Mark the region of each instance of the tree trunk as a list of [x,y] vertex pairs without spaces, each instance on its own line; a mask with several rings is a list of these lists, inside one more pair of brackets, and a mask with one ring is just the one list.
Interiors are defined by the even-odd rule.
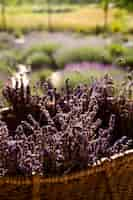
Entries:
[[109,0],[106,0],[104,6],[104,29],[106,30],[108,26],[108,21],[109,7]]
[[6,11],[5,0],[2,0],[1,5],[1,20],[2,26],[2,30],[6,31],[7,26],[6,21]]
[[52,14],[51,5],[51,1],[49,0],[47,1],[48,7],[48,31],[51,32],[52,32]]

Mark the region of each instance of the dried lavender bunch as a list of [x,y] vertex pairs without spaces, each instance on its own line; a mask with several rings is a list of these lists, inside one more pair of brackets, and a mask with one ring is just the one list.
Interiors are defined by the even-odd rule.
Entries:
[[95,163],[103,157],[109,157],[114,154],[133,148],[133,101],[128,97],[132,96],[118,95],[114,95],[115,88],[112,80],[107,74],[104,78],[97,80],[91,85],[80,85],[76,88],[72,88],[68,79],[66,82],[66,86],[60,91],[58,91],[47,82],[42,84],[44,93],[41,97],[36,91],[36,95],[32,95],[30,86],[24,87],[22,80],[20,89],[17,83],[15,89],[7,85],[3,90],[3,94],[4,96],[10,104],[9,110],[1,113],[0,130],[0,175],[11,174],[19,174],[29,176],[35,173],[46,176],[67,174],[77,170],[83,169]]

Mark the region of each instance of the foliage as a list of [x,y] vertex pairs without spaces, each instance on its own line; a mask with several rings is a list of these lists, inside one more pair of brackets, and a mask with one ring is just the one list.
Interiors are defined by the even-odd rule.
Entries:
[[126,8],[130,10],[132,10],[133,6],[133,1],[131,0],[119,0],[116,2],[117,6]]
[[31,54],[32,55],[28,57],[26,61],[27,64],[31,66],[33,70],[37,69],[46,65],[50,65],[51,64],[51,60],[50,59],[46,54],[39,52],[35,53]]
[[126,11],[124,10],[117,9],[114,13],[114,19],[110,25],[110,28],[113,33],[117,32],[121,32],[125,33],[128,32],[128,27],[127,23],[128,19],[127,15],[128,16]]
[[[60,88],[65,85],[65,80],[70,79],[70,83],[72,87],[76,87],[79,83],[84,84],[92,84],[92,83],[95,77],[95,79],[102,77],[102,76],[104,72],[102,72],[99,70],[91,69],[93,70],[89,70],[77,71],[79,70],[75,71],[77,70],[73,71],[64,71],[64,74],[62,74],[61,81],[59,87],[60,85],[59,89]],[[81,63],[81,67],[82,69],[82,65]]]
[[118,66],[131,68],[132,70],[133,66],[133,57],[131,56],[127,56],[125,57],[121,57],[117,59],[116,58],[116,63]]
[[111,58],[108,52],[103,49],[99,48],[79,47],[81,48],[66,49],[57,55],[56,56],[56,62],[58,66],[63,67],[68,63],[78,62],[87,61],[93,62],[95,61],[100,63],[104,63],[106,64],[111,63]]
[[[6,71],[8,71],[8,67],[12,70],[14,70],[17,64],[21,63],[27,65],[31,65],[32,69],[36,71],[37,69],[45,67],[49,67],[54,70],[60,69],[64,68],[67,64],[76,63],[81,63],[86,61],[94,63],[94,62],[98,63],[107,64],[115,64],[113,63],[123,66],[129,66],[129,63],[132,67],[132,49],[129,49],[125,47],[119,43],[113,43],[110,45],[103,48],[94,48],[86,46],[87,45],[83,46],[77,48],[73,47],[71,49],[67,47],[67,48],[60,47],[59,45],[50,43],[45,43],[47,44],[37,45],[39,44],[32,46],[31,47],[23,51],[8,49],[10,50],[4,49],[1,51],[0,62],[0,69]],[[122,64],[119,63],[122,61]]]
[[114,43],[115,44],[110,44],[112,45],[108,46],[108,49],[110,53],[113,57],[116,57],[124,55],[124,53],[126,50],[127,49],[120,44]]
[[58,44],[54,43],[43,43],[45,44],[40,44],[34,45],[30,47],[25,51],[24,52],[22,57],[25,59],[26,58],[34,53],[38,53],[36,52],[41,53],[43,53],[49,55],[53,54],[58,50],[59,46]]
[[13,34],[15,38],[19,38],[23,37],[23,33],[22,30],[21,30],[17,29],[19,30],[15,30],[14,29]]
[[20,53],[15,51],[9,51],[11,50],[7,51],[9,50],[5,50],[1,52],[0,59],[0,67],[1,65],[0,69],[5,72],[8,72],[9,68],[11,71],[15,70],[15,68],[17,64],[19,61],[20,57]]
[[32,65],[30,66],[34,69],[36,69],[42,67],[46,65],[51,66],[53,68],[57,68],[55,61],[54,63],[54,58],[53,54],[56,52],[59,47],[59,45],[55,43],[47,43],[43,44],[35,45],[32,46],[22,53],[21,59],[23,63],[23,60],[26,60],[26,64]]
[[131,68],[132,71],[133,65],[133,59],[132,55],[133,51],[132,48],[130,49],[125,49],[124,54],[123,55],[116,58],[116,64],[119,66],[124,67]]
[[[95,79],[99,79],[103,77],[103,74],[105,74],[109,73],[114,79],[115,84],[118,85],[119,85],[123,78],[126,72],[121,69],[117,68],[113,68],[112,66],[108,65],[106,66],[101,64],[93,63],[77,63],[79,64],[73,63],[75,64],[68,64],[64,70],[61,74],[56,73],[57,76],[51,76],[51,79],[54,86],[59,89],[60,88],[65,85],[65,81],[66,79],[70,79],[70,82],[73,87],[76,87],[79,83],[84,84],[91,84],[94,80]],[[88,68],[85,66],[85,69],[83,65],[88,65]],[[74,67],[78,64],[78,68]],[[90,64],[90,69],[89,67]]]
[[34,85],[38,80],[42,82],[45,81],[52,75],[53,71],[51,69],[47,68],[40,70],[37,72],[33,72],[31,76],[31,81]]

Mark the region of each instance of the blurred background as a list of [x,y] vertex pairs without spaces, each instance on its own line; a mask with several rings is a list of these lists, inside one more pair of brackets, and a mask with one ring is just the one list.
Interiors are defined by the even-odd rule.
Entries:
[[133,63],[133,58],[132,54],[133,50],[133,23],[132,19],[133,15],[133,0],[49,0],[1,0],[0,3],[0,88],[5,82],[6,84],[8,78],[14,77],[18,78],[21,73],[25,74],[25,80],[30,79],[32,84],[38,80],[42,81],[49,79],[58,89],[64,84],[64,80],[69,77],[73,86],[80,82],[86,83],[94,78],[98,78],[109,72],[118,84],[126,73],[132,71]]

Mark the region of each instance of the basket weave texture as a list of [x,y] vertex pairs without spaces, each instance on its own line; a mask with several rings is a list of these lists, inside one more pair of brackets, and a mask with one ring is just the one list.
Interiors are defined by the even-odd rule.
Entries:
[[120,156],[110,161],[105,160],[98,165],[94,166],[86,171],[82,171],[78,173],[63,177],[59,178],[47,178],[35,176],[29,178],[19,177],[5,177],[0,179],[0,200],[133,200],[133,152],[127,152],[124,156]]

